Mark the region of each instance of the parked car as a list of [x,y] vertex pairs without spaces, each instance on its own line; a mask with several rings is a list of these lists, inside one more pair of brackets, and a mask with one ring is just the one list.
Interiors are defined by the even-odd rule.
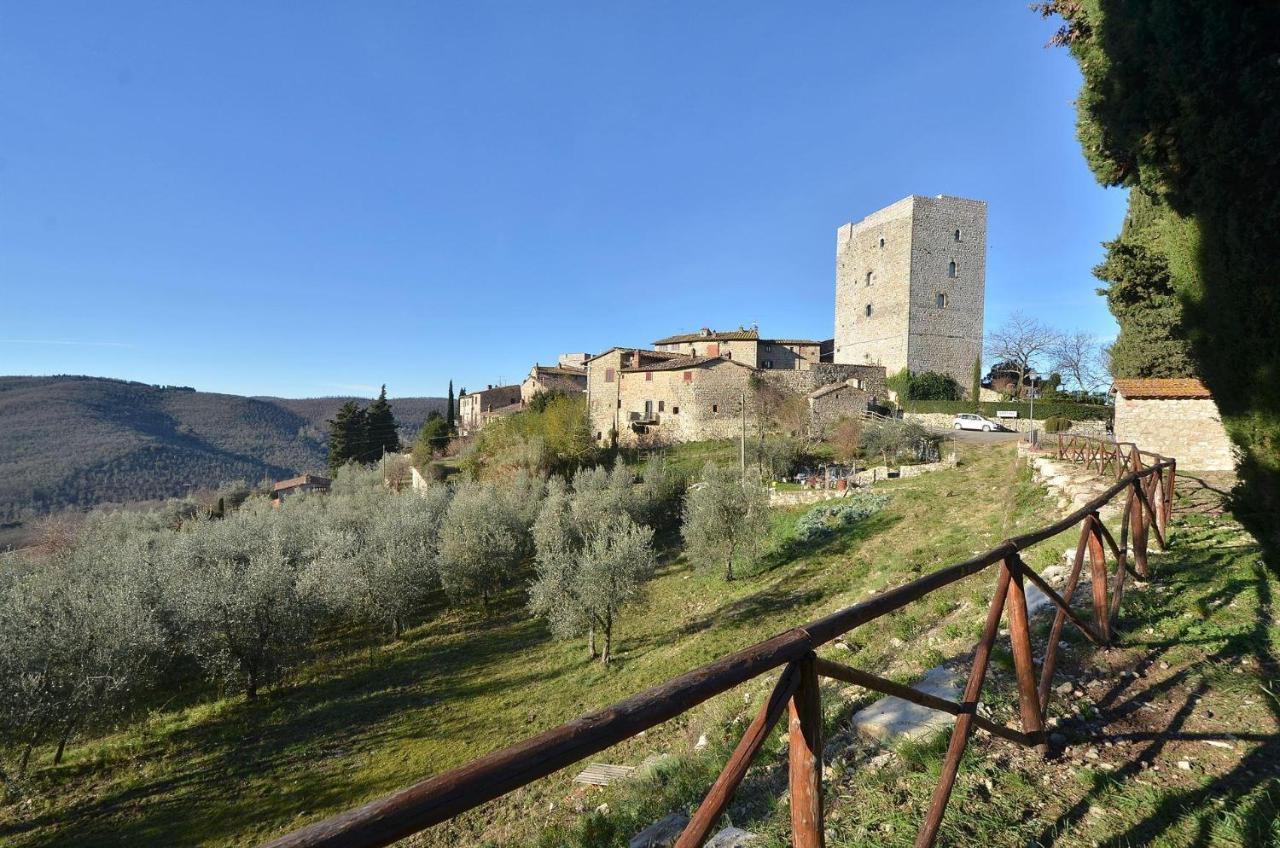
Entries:
[[980,415],[972,413],[958,413],[953,420],[953,428],[959,430],[977,430],[989,432],[1003,432],[1008,430],[1004,426]]

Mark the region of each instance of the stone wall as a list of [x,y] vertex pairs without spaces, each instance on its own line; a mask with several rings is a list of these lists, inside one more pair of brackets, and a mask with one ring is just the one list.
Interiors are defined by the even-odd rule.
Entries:
[[762,378],[774,385],[802,396],[824,386],[853,379],[860,381],[863,390],[881,402],[887,397],[887,389],[885,385],[886,373],[883,366],[827,363],[815,363],[806,371],[763,371],[759,373]]
[[834,424],[844,418],[860,417],[862,412],[866,410],[869,397],[867,392],[845,384],[839,389],[825,393],[818,397],[809,397],[809,430],[811,437],[822,438]]
[[[903,414],[904,420],[916,422],[927,428],[935,430],[952,430],[955,415],[951,413],[917,413],[907,412]],[[1079,435],[1108,436],[1106,420],[1088,420],[1086,421],[1072,421],[1071,428],[1068,432]],[[1025,433],[1031,429],[1031,419],[1019,418],[1017,419],[993,419],[1010,430]],[[1035,427],[1044,437],[1044,419],[1035,419]]]
[[1117,441],[1133,442],[1143,449],[1176,459],[1180,469],[1207,471],[1233,470],[1236,466],[1234,449],[1225,431],[1216,404],[1210,398],[1159,399],[1131,399],[1117,394],[1115,408],[1115,437]]

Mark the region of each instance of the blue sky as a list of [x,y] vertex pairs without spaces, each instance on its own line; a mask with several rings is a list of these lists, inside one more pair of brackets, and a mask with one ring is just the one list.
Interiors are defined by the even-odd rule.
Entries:
[[987,328],[1020,307],[1059,326],[1111,337],[1115,329],[1089,271],[1123,218],[1124,195],[1098,187],[1085,167],[1073,129],[1078,72],[1065,52],[1043,48],[1053,27],[1018,2],[660,3],[35,3],[0,0],[0,374],[86,373],[240,393],[303,396],[370,392],[385,381],[392,395],[443,394],[451,376],[458,387],[518,380],[536,358],[649,342],[674,331],[758,323],[767,335],[821,337],[833,334],[835,229],[908,194],[955,194],[989,201]]

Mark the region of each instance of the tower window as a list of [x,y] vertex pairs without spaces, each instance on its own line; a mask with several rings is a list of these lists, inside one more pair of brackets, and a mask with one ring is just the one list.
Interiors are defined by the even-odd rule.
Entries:
[[954,231],[954,240],[959,243],[962,239],[962,232],[959,228]]
[[948,276],[954,279],[957,275],[957,263],[953,260],[949,262],[948,271]]
[[870,286],[873,280],[873,271],[867,271],[865,279],[865,285]]
[[872,314],[872,305],[868,303],[865,307],[865,313],[866,317],[870,317]]
[[718,404],[713,404],[712,407],[712,412],[714,413],[718,413]]
[[885,240],[882,236],[880,239],[879,237],[879,246],[880,248],[884,248],[885,244]]
[[948,302],[948,298],[947,294],[943,292],[939,292],[936,296],[936,304],[938,308],[946,308]]

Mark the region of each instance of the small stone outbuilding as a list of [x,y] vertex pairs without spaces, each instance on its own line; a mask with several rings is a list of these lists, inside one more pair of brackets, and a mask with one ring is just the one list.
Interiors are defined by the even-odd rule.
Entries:
[[1191,378],[1116,379],[1114,431],[1116,442],[1133,442],[1143,449],[1178,459],[1178,470],[1227,471],[1235,469],[1235,454],[1212,396],[1200,380]]

